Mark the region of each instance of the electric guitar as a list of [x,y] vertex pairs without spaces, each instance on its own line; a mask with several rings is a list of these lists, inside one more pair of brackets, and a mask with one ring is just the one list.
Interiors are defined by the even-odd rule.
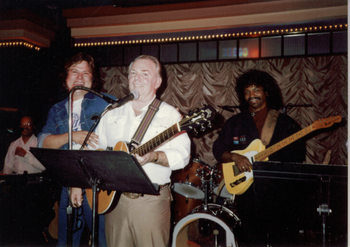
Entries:
[[[313,131],[324,128],[327,128],[331,126],[335,123],[341,122],[341,116],[335,116],[327,118],[318,120],[309,126],[273,145],[266,149],[264,144],[258,139],[252,141],[246,149],[242,150],[235,150],[230,152],[246,156],[252,163],[255,161],[268,161],[268,156],[274,153],[305,136]],[[233,161],[228,163],[223,163],[222,165],[223,172],[226,188],[230,194],[240,195],[243,194],[250,186],[253,182],[253,172],[251,171],[241,173]]]
[[[129,152],[128,146],[125,142],[121,141],[118,142],[112,150],[119,151],[123,151],[127,152],[131,154],[137,154],[141,156],[141,157],[160,146],[165,142],[185,132],[196,131],[198,127],[202,131],[206,130],[206,126],[211,127],[210,121],[214,119],[215,113],[215,109],[210,106],[203,107],[205,108],[195,110],[193,113],[186,116],[179,122],[173,125],[161,133],[137,148],[134,149]],[[99,190],[98,196],[98,210],[97,210],[99,214],[106,213],[110,209],[112,205],[115,205],[117,200],[116,191]],[[92,189],[86,189],[86,194],[88,201],[90,207],[92,208]]]

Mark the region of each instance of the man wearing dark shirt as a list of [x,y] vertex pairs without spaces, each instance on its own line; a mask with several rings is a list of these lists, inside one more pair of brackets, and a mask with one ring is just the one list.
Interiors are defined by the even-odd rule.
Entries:
[[[262,138],[262,131],[270,110],[274,110],[277,112],[283,107],[283,101],[280,89],[272,76],[265,72],[256,70],[250,70],[239,77],[237,81],[236,89],[240,102],[240,107],[241,113],[233,116],[227,120],[219,135],[218,139],[213,143],[213,153],[217,161],[220,163],[234,162],[240,172],[247,172],[251,171],[252,167],[251,161],[245,156],[240,154],[230,152],[236,150],[245,150],[253,140]],[[242,231],[244,236],[236,236],[243,239],[245,243],[254,240],[254,232],[259,230],[255,216],[254,192],[251,185],[243,194],[236,197],[237,207],[238,213],[242,221]],[[306,148],[305,141],[301,139],[276,152],[268,157],[270,161],[293,162],[304,162],[306,154]],[[301,129],[297,122],[285,114],[279,113],[273,133],[269,142],[266,148],[296,133]]]

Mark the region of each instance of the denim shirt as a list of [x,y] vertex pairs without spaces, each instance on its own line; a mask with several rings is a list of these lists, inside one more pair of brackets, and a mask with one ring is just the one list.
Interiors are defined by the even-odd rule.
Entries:
[[[45,138],[50,135],[57,135],[69,132],[69,127],[68,104],[68,97],[66,99],[54,105],[49,111],[47,121],[41,132],[38,136],[38,147],[41,148],[43,147],[43,143]],[[81,117],[80,115],[81,128],[82,130],[89,131],[91,127],[94,123],[96,119],[91,119],[95,116],[99,116],[108,104],[105,100],[99,97],[92,93],[88,92],[84,97],[82,104]],[[59,149],[68,149],[68,143],[64,145]],[[113,99],[116,99],[113,95],[103,94]]]

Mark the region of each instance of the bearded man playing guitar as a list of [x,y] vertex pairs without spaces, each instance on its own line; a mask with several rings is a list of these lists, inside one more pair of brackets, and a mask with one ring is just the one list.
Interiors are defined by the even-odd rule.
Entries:
[[[230,151],[246,149],[250,143],[257,139],[261,139],[264,144],[268,147],[297,132],[301,129],[297,122],[288,116],[277,112],[283,107],[283,101],[280,89],[275,80],[271,75],[265,72],[257,70],[251,70],[241,75],[237,80],[236,89],[240,103],[240,113],[233,116],[227,120],[213,146],[213,153],[216,159],[220,163],[235,162],[235,166],[238,168],[239,172],[251,172],[252,163],[246,156]],[[237,207],[237,211],[242,221],[242,235],[236,237],[245,243],[250,242],[258,237],[254,234],[256,228],[255,209],[252,185],[242,195],[236,196]],[[267,157],[270,161],[293,162],[302,162],[305,160],[306,152],[305,140],[301,139],[286,147]],[[271,117],[278,118],[274,121],[275,127],[271,129],[268,121],[264,122]]]

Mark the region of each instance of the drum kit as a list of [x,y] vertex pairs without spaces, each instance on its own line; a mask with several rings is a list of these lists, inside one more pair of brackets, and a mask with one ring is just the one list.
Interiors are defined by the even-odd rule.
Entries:
[[234,202],[234,195],[230,194],[225,187],[221,167],[222,166],[216,165],[212,167],[198,159],[193,159],[190,164],[182,170],[174,171],[172,177],[172,187],[174,200],[173,207],[173,219],[174,225],[172,239],[172,247],[183,246],[191,246],[190,242],[195,246],[237,246],[233,231],[235,227],[240,226],[241,222],[232,209]]

